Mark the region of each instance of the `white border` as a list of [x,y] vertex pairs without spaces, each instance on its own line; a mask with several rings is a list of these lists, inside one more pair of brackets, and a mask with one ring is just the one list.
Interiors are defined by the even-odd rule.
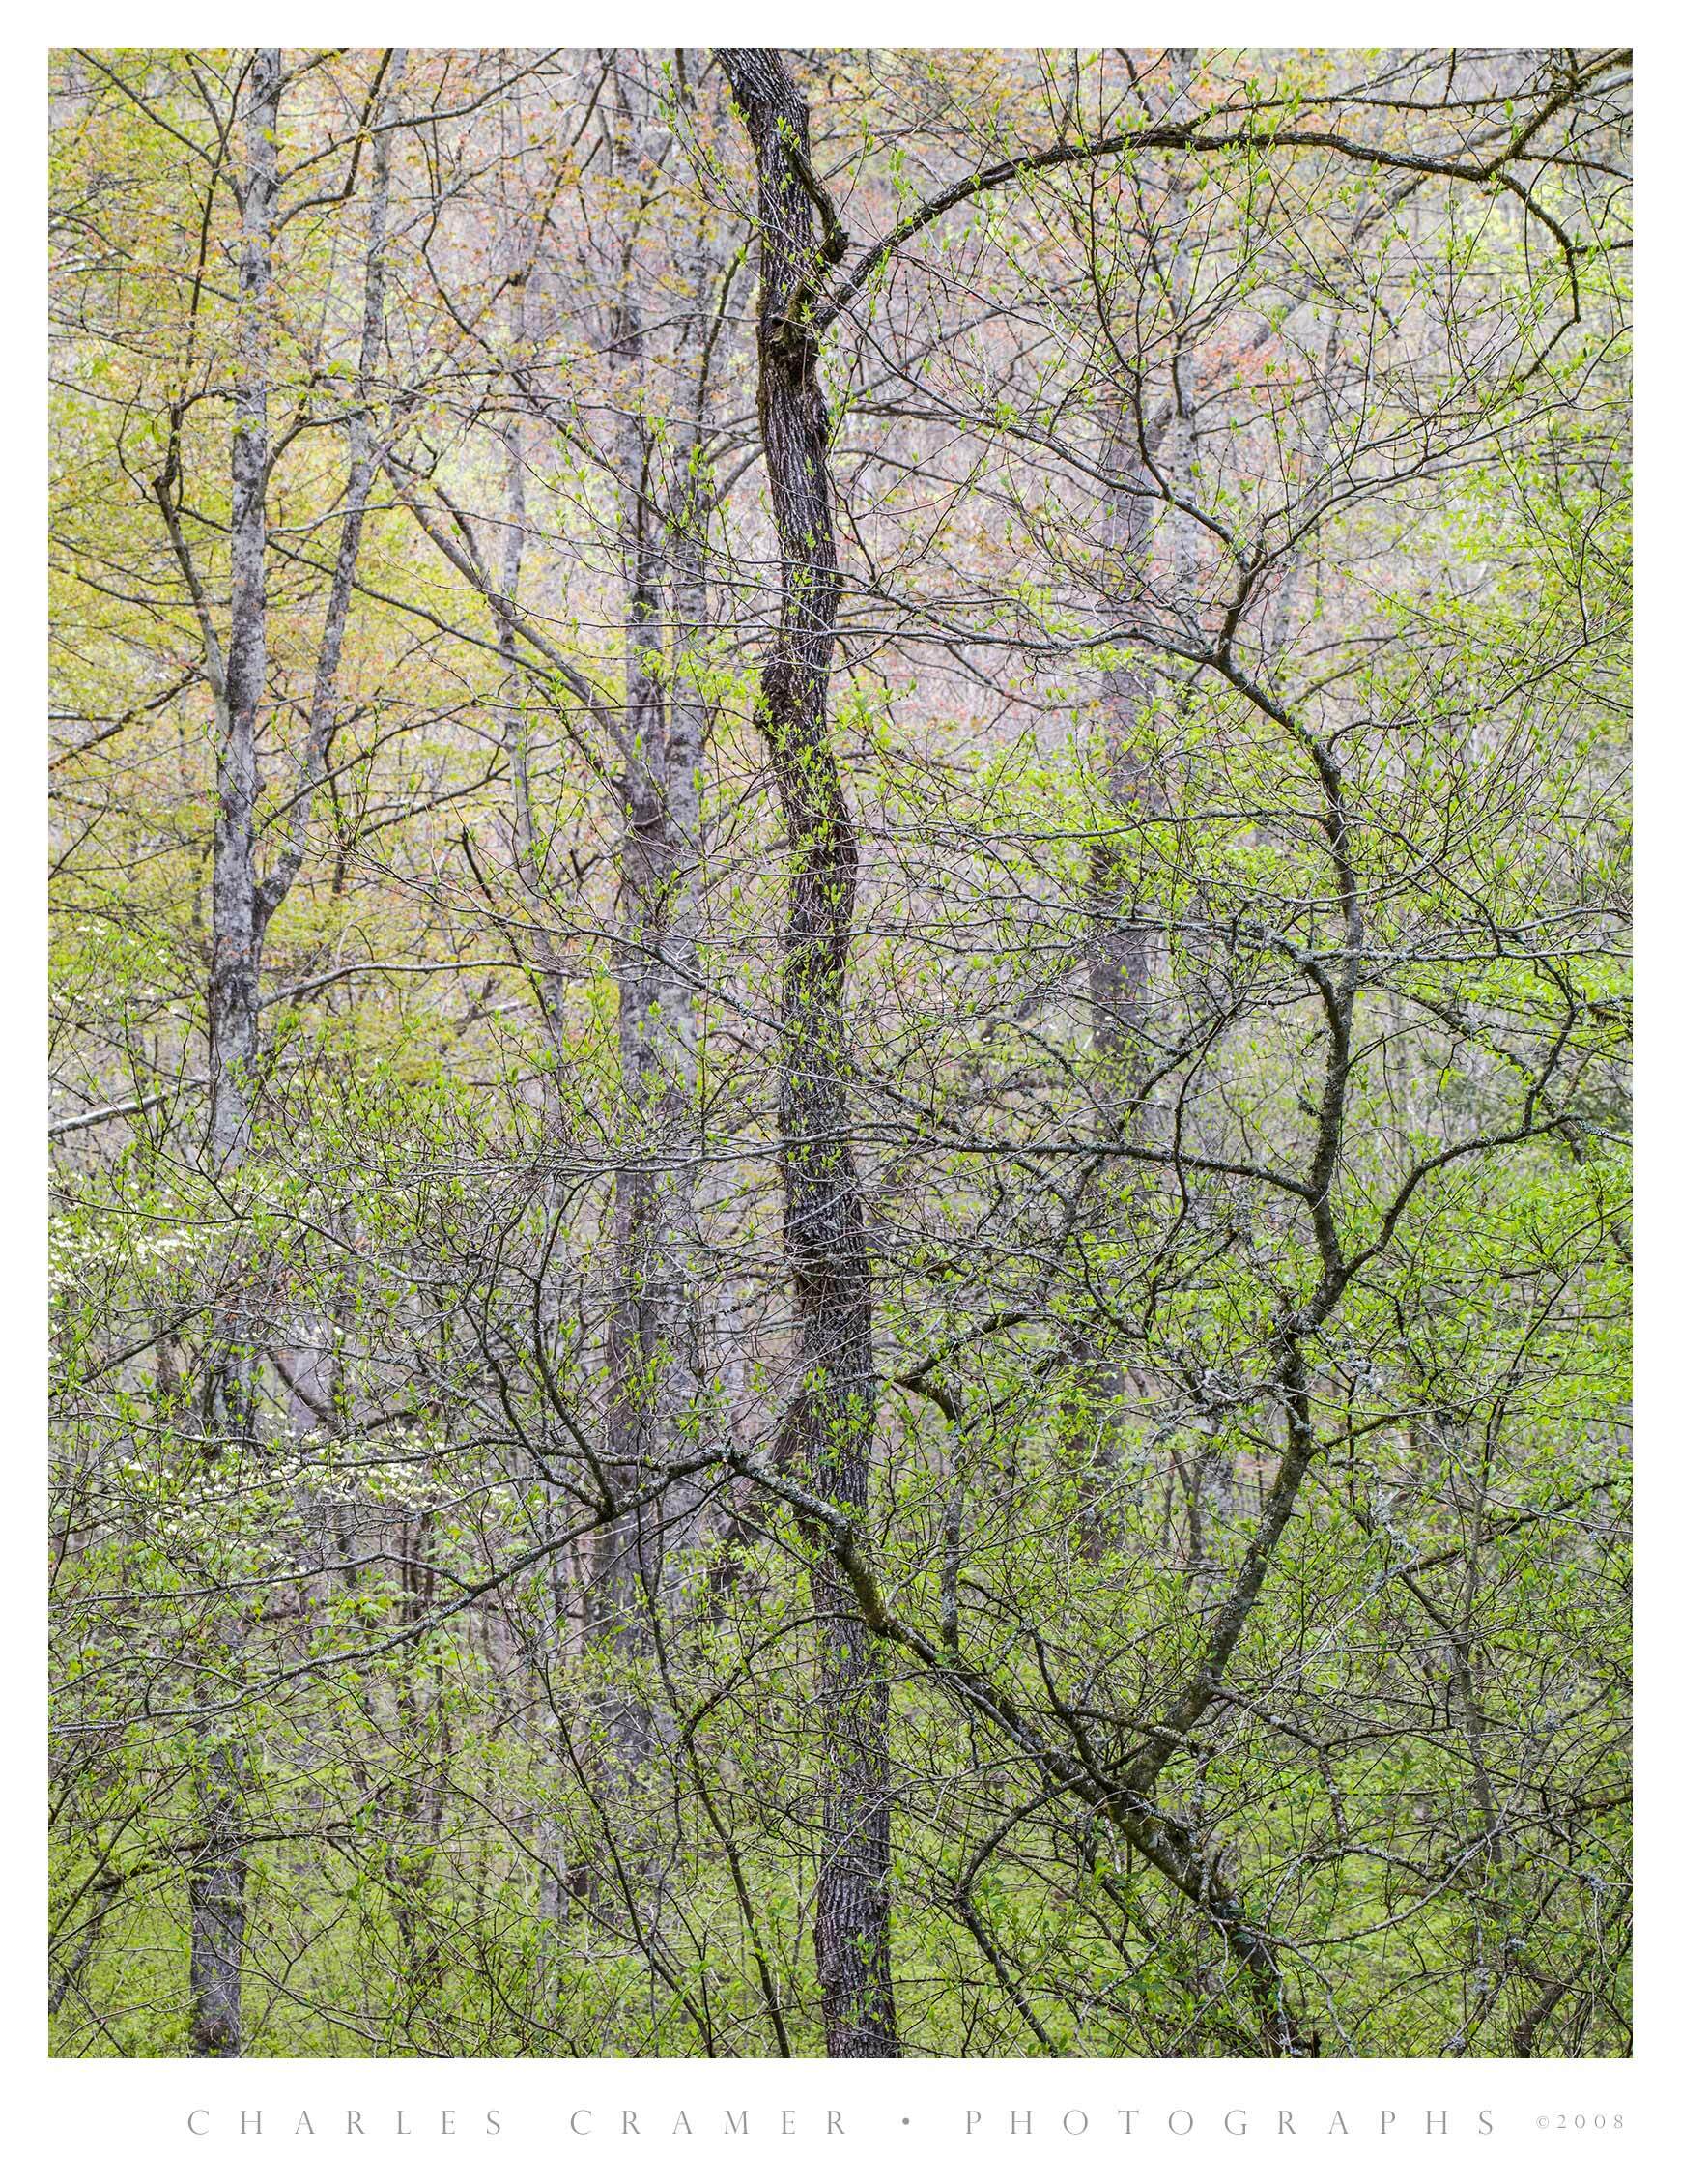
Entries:
[[[44,407],[42,398],[46,43],[6,40],[0,157],[13,336],[1,352],[13,492],[0,538],[0,596],[8,610],[8,791],[0,800],[0,915],[14,1051],[0,1071],[0,1140],[12,1188],[0,1289],[13,1488],[27,1519],[9,1524],[0,1618],[10,1796],[0,1799],[0,1869],[14,1949],[0,1984],[0,2049],[12,2080],[0,2109],[0,2156],[18,2175],[110,2181],[293,2172],[328,2177],[841,2177],[1115,2175],[1166,2164],[1176,2176],[1465,2176],[1613,2174],[1668,2142],[1677,2033],[1674,1680],[1678,1589],[1662,1561],[1681,1526],[1671,1443],[1678,1408],[1666,1372],[1678,1291],[1669,1240],[1680,1157],[1665,1111],[1681,1074],[1671,995],[1681,866],[1667,836],[1681,804],[1670,643],[1680,483],[1672,377],[1680,260],[1677,128],[1666,119],[1681,41],[1657,10],[1614,9],[1610,25],[1554,4],[1451,8],[997,5],[691,6],[623,1],[611,25],[617,41],[999,45],[1115,43],[1146,28],[1201,45],[1604,44],[1631,33],[1649,101],[1636,127],[1639,195],[1637,546],[1638,808],[1643,824],[1636,905],[1641,996],[1638,1225],[1658,1240],[1638,1254],[1637,1415],[1642,1456],[1637,1615],[1637,2058],[1630,2062],[68,2062],[43,2059],[44,1881],[39,1798],[43,1696],[44,1210],[40,1057],[45,951],[43,799],[18,792],[23,777],[44,785]],[[154,8],[75,6],[53,43],[223,43],[273,25],[293,43],[459,43],[462,11],[420,0],[406,7]],[[472,11],[473,43],[537,46],[588,43],[601,29],[593,10],[494,5]],[[1555,2117],[1621,2114],[1621,2130],[1558,2128]],[[747,2135],[726,2131],[725,2112],[746,2110]],[[263,2133],[241,2132],[241,2113],[262,2111]],[[362,2112],[362,2137],[346,2135],[346,2110]]]

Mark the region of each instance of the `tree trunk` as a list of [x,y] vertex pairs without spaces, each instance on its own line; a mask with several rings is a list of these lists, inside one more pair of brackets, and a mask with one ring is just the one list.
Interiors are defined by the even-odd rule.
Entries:
[[[352,405],[346,418],[351,459],[337,555],[323,624],[307,730],[287,838],[266,879],[257,871],[258,736],[268,665],[267,513],[273,241],[277,226],[281,52],[261,48],[252,55],[246,83],[240,278],[236,314],[229,624],[225,664],[169,491],[177,452],[157,495],[200,618],[218,729],[208,1001],[212,1169],[229,1191],[248,1152],[259,1039],[261,958],[267,929],[300,868],[313,800],[336,727],[338,676],[355,572],[375,466],[370,410],[384,326],[384,271],[391,137],[384,129],[375,135],[360,346]],[[244,1928],[244,1756],[226,1703],[240,1683],[245,1633],[237,1596],[211,1620],[215,1674],[201,1673],[199,1702],[211,1710],[197,1764],[202,1839],[189,1877],[191,2046],[197,2055],[237,2055],[242,2045],[242,1981]],[[213,1473],[239,1461],[255,1438],[256,1378],[250,1275],[235,1251],[215,1304],[203,1383],[204,1461]],[[404,66],[401,51],[386,57],[380,118]]]
[[[761,712],[788,839],[791,889],[782,947],[781,1164],[784,1193],[784,1248],[792,1279],[797,1379],[784,1422],[781,1460],[861,1525],[867,1517],[876,1400],[866,1221],[850,1134],[845,984],[859,857],[856,834],[827,730],[826,705],[840,586],[831,506],[827,415],[808,311],[826,259],[817,243],[806,104],[778,53],[734,48],[719,53],[752,137],[757,164],[760,273],[757,336],[759,419],[782,561],[782,602],[777,638],[762,677]],[[881,1662],[841,1572],[824,1556],[812,1578],[818,1627],[824,1811],[816,1912],[816,1950],[828,2052],[833,2056],[895,2055],[898,2046],[890,1957],[888,1692]],[[826,208],[824,225],[832,264],[838,231]]]
[[[1134,648],[1100,674],[1099,705],[1109,814],[1104,831],[1094,844],[1090,863],[1092,921],[1088,959],[1088,985],[1100,1109],[1120,1128],[1143,1126],[1129,1111],[1139,1096],[1152,1062],[1151,1022],[1154,941],[1152,923],[1125,871],[1137,857],[1128,836],[1160,808],[1146,722],[1152,704],[1152,675]],[[1134,389],[1119,388],[1112,399],[1102,462],[1107,490],[1102,516],[1105,605],[1117,620],[1138,619],[1138,603],[1149,599],[1159,491],[1148,459],[1142,381]]]
[[[237,324],[232,470],[230,616],[222,728],[217,749],[209,993],[212,1165],[224,1185],[237,1173],[248,1145],[258,1038],[258,977],[262,934],[255,869],[257,731],[267,668],[266,505],[271,253],[278,181],[279,50],[260,48],[251,58],[244,120],[245,167]],[[229,1715],[212,1711],[195,1769],[201,1835],[189,1875],[191,2050],[208,2057],[242,2053],[245,1868],[242,1755]],[[207,1464],[217,1469],[249,1446],[253,1430],[254,1383],[246,1283],[235,1257],[217,1304],[203,1389]],[[200,1703],[224,1706],[243,1647],[237,1603],[210,1620],[219,1674],[200,1680]]]
[[[653,435],[649,424],[637,220],[633,211],[620,240],[621,269],[613,345],[619,416],[614,451],[625,585],[622,824],[617,856],[618,912],[614,948],[623,1146],[614,1176],[614,1265],[608,1340],[612,1396],[608,1422],[609,1483],[619,1508],[595,1535],[591,1622],[633,1677],[647,1650],[646,1621],[658,1556],[657,1510],[639,1501],[652,1483],[658,1459],[656,1386],[661,1372],[659,1185],[653,1097],[655,1086],[654,1030],[661,990],[659,956],[664,902],[663,783],[666,733],[660,541],[652,493]],[[615,55],[614,163],[630,204],[646,177],[642,92],[624,54]],[[612,1771],[621,1794],[647,1761],[652,1744],[651,1712],[641,1698],[615,1690],[609,1695],[605,1718]]]

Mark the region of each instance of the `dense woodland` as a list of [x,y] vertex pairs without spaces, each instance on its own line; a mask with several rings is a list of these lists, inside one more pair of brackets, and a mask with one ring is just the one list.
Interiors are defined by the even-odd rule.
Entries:
[[297,50],[58,52],[51,63],[51,2045],[70,2055],[1578,2055],[1630,2050],[1628,1308],[1629,57],[1626,51]]

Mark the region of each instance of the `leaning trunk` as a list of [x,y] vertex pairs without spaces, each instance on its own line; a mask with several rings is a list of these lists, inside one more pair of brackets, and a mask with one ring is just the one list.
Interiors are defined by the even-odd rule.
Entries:
[[[831,506],[827,417],[808,308],[825,262],[816,240],[806,103],[775,52],[733,49],[720,55],[752,137],[757,164],[760,280],[757,330],[758,414],[781,558],[782,603],[777,637],[762,678],[761,713],[788,840],[791,886],[782,946],[780,1123],[785,1253],[792,1280],[796,1379],[780,1459],[828,1503],[862,1524],[868,1511],[876,1396],[871,1332],[871,1272],[848,1111],[845,984],[859,857],[857,837],[827,730],[826,705],[840,586]],[[837,2057],[897,2055],[897,2037],[890,1961],[888,1699],[883,1670],[850,1587],[829,1556],[814,1564],[822,1726],[823,1828],[816,1910],[816,1951],[828,2053]]]

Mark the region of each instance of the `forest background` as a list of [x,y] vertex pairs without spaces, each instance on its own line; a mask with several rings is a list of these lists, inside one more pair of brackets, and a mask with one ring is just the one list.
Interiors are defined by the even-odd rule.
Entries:
[[1627,2051],[1627,53],[66,52],[53,60],[53,2044],[60,2054],[1617,2054]]

